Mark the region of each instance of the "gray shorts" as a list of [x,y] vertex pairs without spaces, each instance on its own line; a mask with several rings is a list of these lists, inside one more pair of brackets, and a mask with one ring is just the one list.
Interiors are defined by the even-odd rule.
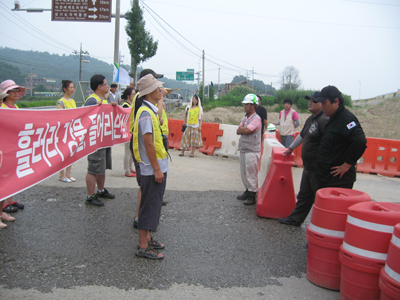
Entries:
[[87,172],[91,174],[97,175],[101,175],[105,174],[106,170],[107,169],[111,169],[112,165],[111,150],[111,148],[102,148],[104,149],[99,149],[95,152],[89,155],[88,156],[88,167]]
[[164,172],[164,179],[162,183],[156,183],[154,175],[148,176],[142,176],[141,187],[142,192],[140,209],[139,210],[139,220],[138,229],[143,230],[147,230],[156,231],[159,223],[160,217],[163,198],[166,186],[167,172]]

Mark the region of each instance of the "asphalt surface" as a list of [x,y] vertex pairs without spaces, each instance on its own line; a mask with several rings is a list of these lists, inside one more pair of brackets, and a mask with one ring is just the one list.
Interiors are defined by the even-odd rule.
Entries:
[[[53,176],[32,188],[17,195],[15,199],[26,205],[25,209],[14,214],[16,221],[8,224],[8,228],[0,231],[0,299],[133,299],[145,297],[149,299],[217,299],[340,299],[339,292],[321,288],[310,283],[305,277],[307,260],[306,227],[309,223],[310,215],[301,227],[286,226],[273,219],[258,218],[255,213],[256,206],[245,207],[236,197],[243,189],[240,177],[238,160],[205,156],[197,151],[196,158],[178,157],[178,151],[171,149],[172,161],[168,175],[165,199],[168,203],[163,209],[159,229],[154,238],[166,245],[163,261],[154,261],[136,257],[134,252],[138,243],[138,232],[132,226],[136,208],[138,187],[135,179],[124,177],[122,165],[123,145],[113,146],[113,170],[107,172],[106,187],[117,196],[114,200],[105,200],[105,207],[85,206],[86,190],[85,186],[86,158],[76,163],[72,166],[72,175],[79,180],[75,183],[63,183],[58,181],[58,175]],[[397,192],[400,186],[400,179],[360,174],[354,188],[369,193],[375,201],[399,202]],[[292,168],[297,192],[302,169]]]

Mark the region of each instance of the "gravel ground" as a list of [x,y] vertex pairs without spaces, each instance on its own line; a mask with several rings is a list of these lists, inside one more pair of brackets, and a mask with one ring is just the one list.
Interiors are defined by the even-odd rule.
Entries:
[[[124,177],[122,169],[123,145],[113,146],[113,170],[107,172],[106,187],[117,196],[115,200],[106,200],[104,207],[89,207],[84,204],[85,191],[86,158],[72,165],[72,175],[79,181],[68,184],[59,182],[56,174],[32,188],[16,196],[17,200],[27,205],[25,209],[15,214],[17,220],[0,233],[0,299],[129,299],[143,297],[150,299],[217,299],[340,299],[339,292],[321,288],[310,283],[305,277],[307,254],[306,227],[309,223],[309,217],[301,227],[291,227],[280,224],[277,220],[258,218],[255,213],[256,206],[245,207],[235,196],[244,190],[239,176],[239,160],[206,156],[196,151],[196,158],[178,157],[178,150],[171,150],[172,161],[168,177],[165,199],[169,203],[163,208],[159,229],[154,238],[166,244],[163,261],[151,261],[133,256],[138,242],[137,231],[132,228],[133,217],[135,213],[138,187],[135,179]],[[369,193],[374,200],[398,202],[397,193],[400,186],[400,179],[359,174],[355,188]],[[294,186],[297,192],[302,170],[293,167]]]

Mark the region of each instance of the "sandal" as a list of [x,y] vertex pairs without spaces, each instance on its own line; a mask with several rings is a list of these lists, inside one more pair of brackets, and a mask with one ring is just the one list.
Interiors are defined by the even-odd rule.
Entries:
[[180,153],[179,156],[184,156],[184,154],[182,153]]
[[72,182],[76,182],[76,179],[73,177],[69,177],[68,179]]
[[59,181],[61,181],[67,183],[71,183],[71,180],[67,178],[63,177],[59,177]]
[[125,174],[125,177],[136,177],[136,174],[134,173],[128,173],[130,174]]
[[165,248],[165,245],[163,245],[156,241],[151,238],[151,239],[148,243],[149,246],[156,250],[161,250]]
[[189,157],[193,158],[194,156],[195,155],[191,153],[189,156]]
[[151,259],[163,259],[164,257],[165,256],[158,257],[158,251],[149,246],[150,247],[148,247],[144,249],[139,247],[139,249],[135,251],[135,255],[141,257],[143,257]]

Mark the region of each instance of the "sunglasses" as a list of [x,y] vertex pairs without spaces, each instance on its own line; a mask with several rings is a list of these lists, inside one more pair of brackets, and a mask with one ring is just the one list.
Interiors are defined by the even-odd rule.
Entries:
[[18,88],[13,89],[9,90],[9,92],[18,92],[21,90]]

